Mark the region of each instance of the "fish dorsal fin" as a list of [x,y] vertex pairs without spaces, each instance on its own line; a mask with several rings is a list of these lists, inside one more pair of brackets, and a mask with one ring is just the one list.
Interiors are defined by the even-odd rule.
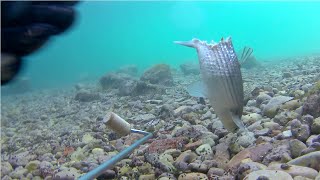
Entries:
[[249,57],[250,57],[253,52],[253,49],[249,47],[244,47],[244,48],[242,52],[242,54],[240,60],[241,65],[242,64],[246,62]]
[[207,97],[207,94],[205,85],[203,81],[197,81],[191,84],[187,87],[187,92],[188,92],[190,96],[197,97]]

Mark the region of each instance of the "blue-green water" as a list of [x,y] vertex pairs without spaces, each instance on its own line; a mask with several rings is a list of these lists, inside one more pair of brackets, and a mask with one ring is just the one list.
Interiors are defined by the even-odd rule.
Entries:
[[195,50],[186,48],[173,44],[173,40],[190,40],[195,37],[204,40],[213,40],[217,41],[222,37],[232,36],[235,47],[239,49],[246,45],[253,47],[255,56],[261,61],[266,60],[278,60],[276,58],[320,52],[320,10],[320,2],[193,2],[116,2],[101,1],[97,2],[82,2],[77,6],[78,14],[77,22],[68,32],[63,35],[55,37],[40,51],[28,57],[22,76],[30,77],[33,87],[58,87],[75,83],[85,77],[97,79],[108,71],[115,70],[126,64],[136,64],[139,68],[143,69],[157,63],[166,63],[175,67],[187,61],[197,61]]

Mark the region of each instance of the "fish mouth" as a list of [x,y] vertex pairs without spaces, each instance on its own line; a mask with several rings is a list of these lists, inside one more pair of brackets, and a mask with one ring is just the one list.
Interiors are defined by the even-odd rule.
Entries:
[[195,45],[193,41],[174,41],[175,44],[178,44],[189,47],[195,47]]

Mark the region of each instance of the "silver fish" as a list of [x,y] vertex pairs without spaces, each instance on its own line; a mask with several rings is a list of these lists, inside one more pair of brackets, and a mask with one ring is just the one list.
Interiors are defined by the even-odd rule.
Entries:
[[228,131],[235,132],[239,127],[242,131],[246,129],[241,119],[243,110],[244,100],[243,83],[240,69],[240,65],[230,37],[225,40],[222,39],[219,43],[212,42],[211,44],[197,39],[193,39],[190,41],[174,41],[178,44],[194,48],[197,50],[203,84],[199,82],[191,87],[191,95],[198,96],[204,96],[208,98],[217,115],[225,127]]

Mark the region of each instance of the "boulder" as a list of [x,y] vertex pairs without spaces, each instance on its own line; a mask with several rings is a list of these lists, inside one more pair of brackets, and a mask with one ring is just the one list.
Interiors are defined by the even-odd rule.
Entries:
[[171,73],[170,66],[165,64],[157,64],[152,67],[144,72],[145,73],[141,76],[140,80],[153,84],[168,86],[172,86],[174,84],[173,82],[173,78]]

